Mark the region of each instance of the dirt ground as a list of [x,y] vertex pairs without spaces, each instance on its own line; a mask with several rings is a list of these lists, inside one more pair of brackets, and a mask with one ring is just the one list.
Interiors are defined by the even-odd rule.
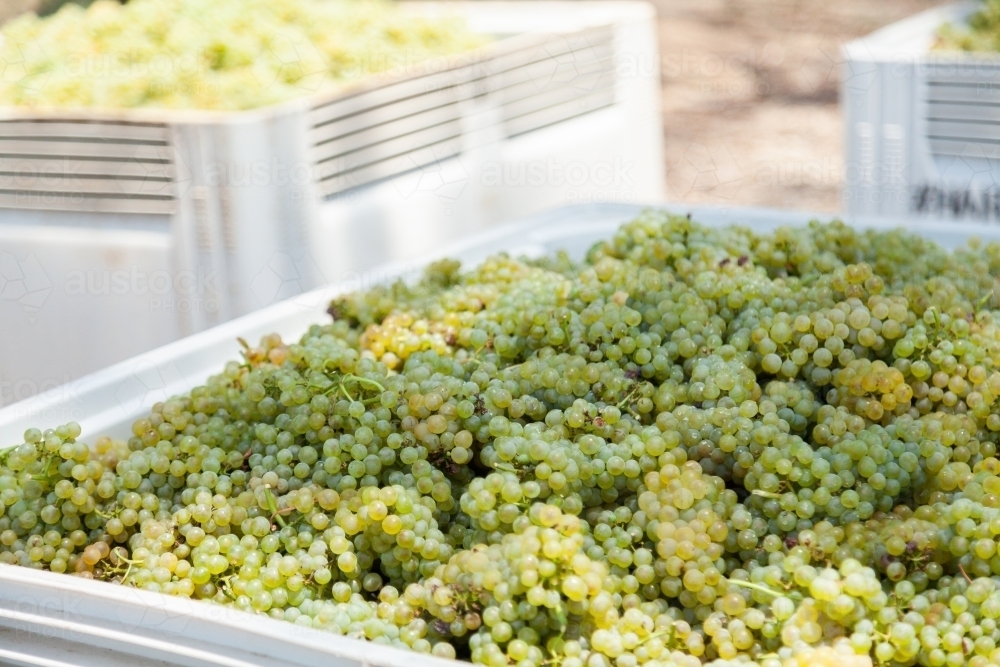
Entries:
[[668,197],[675,201],[761,206],[835,212],[841,209],[840,193],[843,161],[842,128],[838,105],[840,44],[927,8],[946,3],[937,0],[653,0],[658,7],[663,88],[662,97]]

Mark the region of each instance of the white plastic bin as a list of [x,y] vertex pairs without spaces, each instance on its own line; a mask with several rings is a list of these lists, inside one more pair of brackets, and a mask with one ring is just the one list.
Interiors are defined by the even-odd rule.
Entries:
[[[237,667],[329,664],[346,667],[446,667],[450,662],[332,635],[206,603],[11,566],[0,566],[0,664],[47,666],[113,667],[139,664]],[[389,264],[358,276],[352,281],[314,290],[118,364],[73,383],[0,410],[0,447],[18,442],[28,427],[50,427],[71,419],[81,422],[86,440],[102,434],[129,436],[131,422],[149,409],[152,404],[203,382],[241,352],[237,337],[252,341],[272,331],[292,340],[305,332],[311,323],[327,321],[328,300],[342,293],[398,278],[414,277],[430,262],[443,256],[457,257],[470,266],[499,251],[538,257],[563,248],[577,258],[643,209],[638,205],[590,205],[565,207],[483,233],[412,262]],[[663,208],[681,214],[690,212],[698,223],[715,226],[738,224],[763,230],[785,225],[803,225],[816,218],[828,219],[832,216],[789,211],[668,205]],[[951,249],[973,236],[1000,241],[1000,228],[960,223],[945,225],[900,219],[856,217],[847,221],[859,227],[888,229],[902,225]]]
[[846,158],[844,210],[854,214],[936,217],[995,223],[1000,220],[1000,80],[1000,53],[976,53],[930,50],[938,30],[945,22],[961,26],[981,4],[977,2],[963,2],[927,11],[889,26],[844,46],[841,90]]
[[[522,52],[497,62],[488,83],[495,108],[481,114],[463,139],[465,147],[457,157],[449,160],[447,148],[425,148],[401,160],[416,168],[390,180],[328,196],[319,210],[315,240],[322,252],[311,254],[326,282],[336,282],[380,263],[416,257],[459,237],[551,207],[577,203],[635,203],[659,201],[663,195],[664,179],[659,91],[658,48],[653,7],[643,3],[576,3],[572,13],[561,2],[535,2],[518,4],[524,18],[503,3],[477,3],[469,19],[474,27],[509,32],[526,30],[525,19],[541,34],[553,36],[537,53]],[[536,60],[530,66],[513,66],[524,59]]]
[[323,284],[344,280],[377,264],[415,257],[440,245],[506,220],[558,205],[586,201],[658,201],[662,195],[663,171],[655,11],[647,2],[550,2],[407,3],[407,11],[463,13],[474,30],[500,37],[475,53],[433,60],[338,91],[246,112],[124,110],[119,112],[47,113],[0,109],[0,395],[1,406]]

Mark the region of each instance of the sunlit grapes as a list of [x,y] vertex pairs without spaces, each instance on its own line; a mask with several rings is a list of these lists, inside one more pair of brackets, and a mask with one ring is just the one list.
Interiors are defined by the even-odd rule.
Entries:
[[421,279],[345,295],[330,304],[331,321],[313,326],[296,342],[268,334],[191,392],[158,403],[132,425],[131,438],[85,440],[77,423],[32,430],[0,451],[0,563],[40,569],[209,602],[379,644],[496,667],[901,666],[950,667],[1000,665],[1000,461],[997,456],[1000,389],[1000,245],[975,242],[950,253],[906,232],[859,232],[838,222],[758,233],[746,228],[703,227],[688,218],[649,210],[575,260],[564,254],[533,260],[497,255],[467,271],[451,260],[431,264]]
[[29,13],[14,19],[0,29],[0,62],[6,64],[0,76],[0,101],[11,106],[52,107],[249,109],[314,94],[372,74],[409,67],[427,59],[462,52],[482,44],[485,40],[455,17],[423,18],[407,12],[385,0],[132,0],[123,5],[115,0],[98,0],[85,9],[70,2],[53,15],[41,18]]

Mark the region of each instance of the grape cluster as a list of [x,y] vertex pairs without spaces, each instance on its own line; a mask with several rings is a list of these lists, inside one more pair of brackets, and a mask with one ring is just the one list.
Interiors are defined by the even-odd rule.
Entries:
[[85,9],[70,2],[48,18],[25,14],[7,23],[0,32],[0,60],[9,65],[0,79],[0,97],[4,104],[35,107],[170,108],[237,110],[275,104],[418,61],[465,51],[485,42],[455,17],[423,18],[403,13],[384,0],[149,0],[133,0],[123,5],[116,0],[96,0]]
[[937,50],[952,50],[990,52],[998,51],[998,31],[1000,31],[1000,6],[993,0],[982,0],[981,7],[970,14],[964,24],[957,25],[950,23],[943,24],[938,28],[933,48]]
[[134,423],[130,439],[84,442],[76,423],[36,431],[0,450],[0,561],[203,600],[329,632],[494,667],[640,667],[863,665],[946,667],[1000,665],[1000,461],[997,457],[1000,389],[1000,246],[974,243],[951,254],[904,232],[859,232],[837,222],[759,233],[743,228],[707,228],[686,218],[650,210],[575,261],[564,254],[532,261],[499,255],[464,273],[455,261],[432,264],[421,279],[342,296],[330,305],[331,322],[312,326],[297,343],[269,334],[190,393],[165,400]]

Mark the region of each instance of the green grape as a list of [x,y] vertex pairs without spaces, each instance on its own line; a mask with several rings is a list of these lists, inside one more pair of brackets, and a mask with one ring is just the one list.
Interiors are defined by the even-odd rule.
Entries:
[[[25,14],[4,25],[0,57],[10,62],[15,53],[23,68],[0,83],[0,97],[8,104],[30,106],[199,108],[204,109],[247,109],[280,102],[393,68],[402,57],[411,62],[468,50],[485,42],[457,18],[418,18],[399,11],[390,3],[347,0],[282,0],[273,3],[254,0],[218,0],[207,4],[194,0],[134,0],[124,5],[108,0],[98,0],[85,9],[70,3],[51,16],[43,18]],[[25,86],[25,81],[43,68],[47,74],[46,86]],[[260,402],[266,391],[259,381],[248,388],[248,397]],[[288,396],[301,406],[310,397],[300,391]],[[101,54],[99,62],[80,54]]]
[[465,273],[453,262],[432,263],[421,279],[343,296],[331,305],[332,322],[314,326],[294,344],[269,334],[201,386],[155,405],[123,442],[101,437],[88,447],[75,424],[24,433],[24,441],[0,450],[0,561],[211,602],[371,642],[498,667],[764,666],[987,665],[1000,660],[1000,462],[997,457],[1000,338],[991,291],[1000,270],[1000,246],[973,243],[950,254],[905,232],[858,232],[838,223],[761,233],[739,228],[704,228],[685,218],[647,211],[575,262],[565,255],[529,261],[500,255]]

